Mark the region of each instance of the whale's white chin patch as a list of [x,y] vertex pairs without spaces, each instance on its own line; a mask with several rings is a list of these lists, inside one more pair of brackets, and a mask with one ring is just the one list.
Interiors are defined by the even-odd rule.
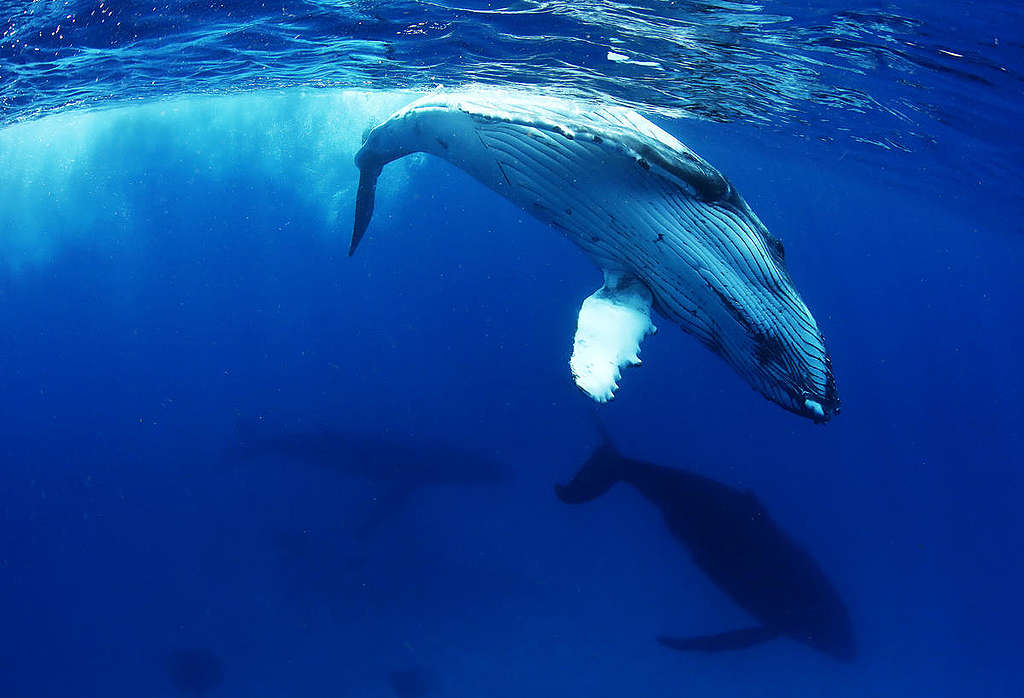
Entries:
[[605,272],[605,285],[583,302],[579,312],[570,366],[575,383],[596,401],[605,402],[613,398],[621,376],[620,368],[627,365],[638,365],[640,344],[645,336],[657,331],[650,318],[652,295],[646,286],[635,277]]

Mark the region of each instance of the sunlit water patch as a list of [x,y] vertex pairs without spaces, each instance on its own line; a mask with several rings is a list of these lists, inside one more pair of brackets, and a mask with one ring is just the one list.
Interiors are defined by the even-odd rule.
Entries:
[[[260,92],[219,98],[184,98],[106,110],[78,110],[0,129],[0,193],[0,215],[6,231],[0,239],[0,261],[7,270],[17,271],[47,263],[67,245],[141,253],[152,236],[149,220],[157,209],[187,206],[167,184],[181,181],[183,171],[202,187],[227,182],[240,187],[246,182],[264,182],[286,187],[320,219],[315,235],[342,235],[346,246],[358,170],[350,163],[365,131],[410,98],[400,93],[345,91]],[[389,186],[402,187],[401,175]],[[253,199],[267,196],[253,192]]]

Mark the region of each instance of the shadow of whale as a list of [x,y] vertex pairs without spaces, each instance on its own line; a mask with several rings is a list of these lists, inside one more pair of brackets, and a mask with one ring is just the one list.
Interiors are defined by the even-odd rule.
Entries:
[[555,485],[555,493],[564,502],[574,504],[594,500],[620,481],[631,485],[659,508],[672,535],[691,551],[693,562],[739,606],[756,619],[759,625],[714,635],[687,637],[658,636],[660,644],[677,650],[713,652],[747,648],[778,637],[786,636],[844,662],[856,657],[856,642],[849,614],[841,598],[814,558],[771,519],[755,495],[686,471],[633,460],[622,456],[605,435],[605,440],[567,485]]
[[278,430],[261,422],[243,422],[238,424],[238,444],[229,450],[232,455],[244,459],[281,459],[329,469],[343,475],[382,485],[384,490],[374,496],[374,504],[366,519],[356,528],[358,533],[365,534],[404,507],[411,497],[428,487],[492,486],[511,481],[513,471],[501,463],[472,450],[428,439],[395,437],[332,429],[325,427],[303,431]]

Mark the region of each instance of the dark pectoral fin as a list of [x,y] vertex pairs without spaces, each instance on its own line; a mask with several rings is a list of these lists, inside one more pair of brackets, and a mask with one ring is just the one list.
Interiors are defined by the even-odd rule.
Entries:
[[719,634],[684,638],[664,636],[656,638],[660,644],[673,649],[683,651],[715,652],[745,649],[776,638],[781,634],[778,630],[765,627],[754,627],[741,629]]
[[352,240],[350,244],[349,257],[353,254],[366,231],[373,214],[375,197],[375,191],[378,178],[381,172],[381,168],[367,167],[360,170],[360,177],[356,197],[355,214]]

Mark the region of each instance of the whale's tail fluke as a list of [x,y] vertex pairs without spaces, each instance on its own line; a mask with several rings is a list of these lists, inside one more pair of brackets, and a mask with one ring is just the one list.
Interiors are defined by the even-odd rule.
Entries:
[[628,462],[618,451],[612,442],[609,433],[599,421],[598,427],[602,435],[602,443],[580,469],[569,483],[555,485],[555,493],[561,501],[571,504],[588,502],[602,495],[618,482],[624,478]]
[[774,639],[782,635],[777,629],[761,626],[757,626],[718,634],[684,638],[665,636],[658,636],[657,641],[665,647],[681,651],[697,651],[709,653],[745,649]]
[[360,168],[360,176],[356,199],[353,233],[348,254],[352,256],[365,233],[373,214],[376,188],[378,178],[381,172],[382,167],[369,165]]

